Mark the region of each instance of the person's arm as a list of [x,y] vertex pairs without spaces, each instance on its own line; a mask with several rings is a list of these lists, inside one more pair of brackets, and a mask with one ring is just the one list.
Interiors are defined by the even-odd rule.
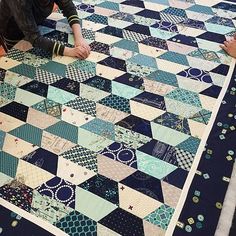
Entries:
[[53,53],[57,55],[63,55],[64,53],[65,46],[60,44],[42,36],[39,31],[38,27],[35,21],[32,10],[32,2],[31,0],[19,1],[11,0],[7,0],[7,4],[11,10],[11,12],[18,26],[23,33],[25,37],[25,40],[29,41],[34,47],[38,47],[43,49],[46,51]]
[[62,11],[63,15],[68,19],[68,23],[69,23],[72,29],[74,36],[74,43],[75,47],[77,47],[81,46],[86,49],[88,55],[90,52],[90,48],[88,44],[84,39],[81,30],[80,23],[76,8],[72,0],[55,0],[55,2]]

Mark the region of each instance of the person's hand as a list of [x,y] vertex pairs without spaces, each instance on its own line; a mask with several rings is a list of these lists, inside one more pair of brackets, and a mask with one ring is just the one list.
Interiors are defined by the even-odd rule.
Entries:
[[236,35],[233,36],[235,37],[226,41],[225,40],[223,45],[220,45],[221,48],[231,56],[235,58],[236,58]]
[[79,38],[81,39],[75,40],[75,45],[74,43],[75,47],[82,47],[86,49],[88,56],[90,54],[91,50],[90,46],[89,45],[84,38]]
[[76,57],[83,60],[84,58],[85,60],[88,56],[89,55],[87,51],[84,47],[79,46],[74,48],[65,47],[64,52],[64,56],[75,57]]

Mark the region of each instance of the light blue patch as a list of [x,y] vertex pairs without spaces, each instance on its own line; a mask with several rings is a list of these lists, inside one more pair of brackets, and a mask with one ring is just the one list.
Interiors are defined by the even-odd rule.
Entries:
[[190,137],[188,134],[185,134],[175,130],[168,127],[162,126],[162,125],[151,122],[151,126],[153,138],[156,140],[163,142],[172,146],[175,146],[186,140]]
[[112,94],[123,97],[129,99],[130,99],[142,93],[143,91],[127,85],[125,84],[120,83],[115,81],[112,81]]
[[119,4],[114,2],[106,1],[104,2],[103,2],[97,5],[99,7],[100,7],[116,11],[119,11]]
[[49,86],[48,91],[48,93],[47,98],[51,100],[60,104],[64,104],[72,100],[73,100],[78,97],[78,96],[63,90],[52,86]]
[[128,61],[136,64],[150,67],[155,68],[157,68],[157,64],[155,59],[149,56],[144,55],[140,54],[137,55],[129,59]]
[[149,28],[150,30],[151,36],[166,40],[167,40],[177,35],[177,33],[176,32],[172,32],[168,31],[155,28],[151,27]]
[[180,149],[184,150],[193,154],[196,154],[199,146],[200,144],[200,139],[196,138],[191,136],[190,138],[189,136],[189,138],[178,145],[176,147]]
[[206,23],[205,21],[205,24],[207,31],[216,33],[224,35],[230,33],[233,29],[234,31],[234,28],[222,25],[215,24],[211,23]]
[[138,170],[142,171],[147,174],[159,179],[162,179],[178,168],[178,167],[154,157],[139,151],[136,151],[136,155],[137,159]]
[[198,4],[192,6],[189,8],[185,10],[190,11],[192,11],[202,13],[209,15],[214,15],[214,12],[213,12],[211,7],[210,7],[199,5],[196,5]]
[[[170,4],[169,5],[169,0],[158,0],[158,4],[165,5],[169,6]],[[157,0],[147,0],[147,2],[157,3]]]

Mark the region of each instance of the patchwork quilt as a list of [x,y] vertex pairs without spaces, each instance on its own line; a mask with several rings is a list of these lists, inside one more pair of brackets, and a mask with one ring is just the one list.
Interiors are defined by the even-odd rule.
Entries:
[[[74,0],[78,11],[84,37],[90,44],[92,52],[88,59],[82,61],[78,59],[51,55],[37,48],[11,49],[5,57],[0,58],[0,202],[3,206],[0,209],[4,216],[0,223],[0,234],[7,235],[54,235],[88,236],[92,235],[107,236],[179,236],[190,235],[213,236],[215,231],[234,163],[235,146],[232,142],[236,127],[235,99],[236,89],[236,73],[233,69],[234,61],[218,46],[236,33],[236,6],[232,1],[208,0]],[[51,15],[39,28],[45,37],[62,42],[67,46],[73,47],[73,36],[67,21],[59,11]]]

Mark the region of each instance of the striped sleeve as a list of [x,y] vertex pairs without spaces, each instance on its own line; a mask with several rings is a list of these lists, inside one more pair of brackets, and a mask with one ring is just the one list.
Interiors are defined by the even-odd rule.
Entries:
[[55,0],[55,2],[59,7],[62,11],[63,15],[68,19],[68,22],[70,25],[71,26],[76,23],[80,23],[76,8],[72,0]]
[[70,26],[71,26],[76,23],[80,24],[78,23],[80,23],[78,15],[72,15],[68,17],[68,22]]
[[53,54],[58,55],[64,56],[63,55],[64,52],[65,46],[56,42],[54,42],[52,53],[53,51]]
[[33,46],[36,47],[43,49],[46,51],[56,55],[60,55],[63,56],[64,52],[65,46],[57,42],[51,40],[45,37],[41,36],[39,37],[37,37],[34,41]]

